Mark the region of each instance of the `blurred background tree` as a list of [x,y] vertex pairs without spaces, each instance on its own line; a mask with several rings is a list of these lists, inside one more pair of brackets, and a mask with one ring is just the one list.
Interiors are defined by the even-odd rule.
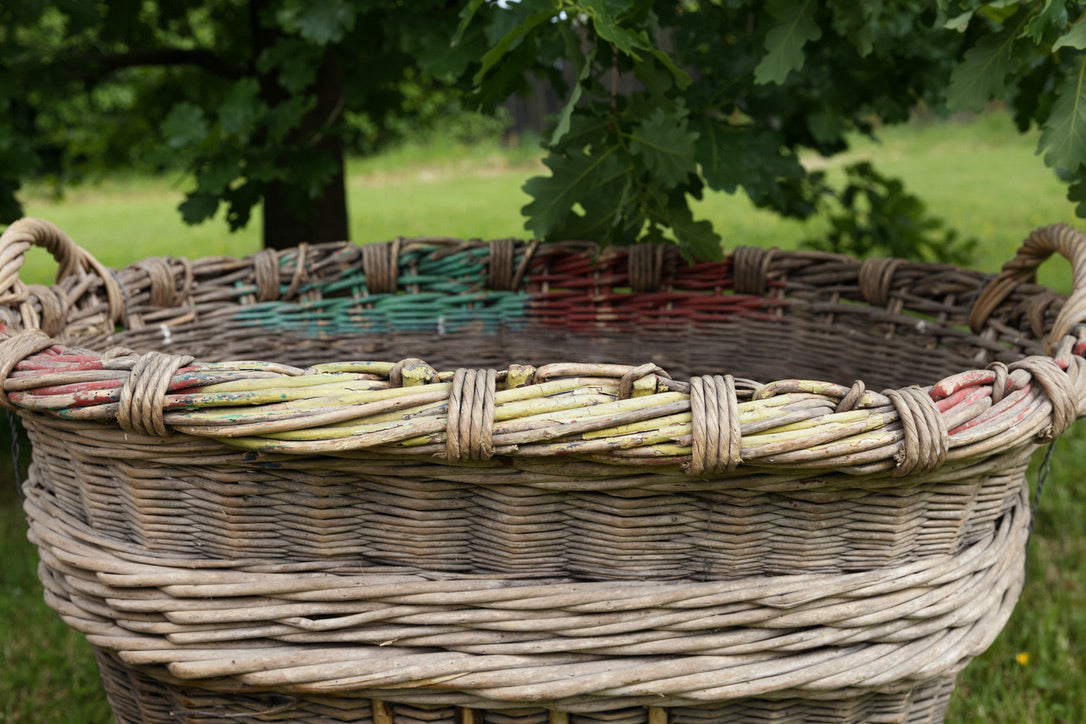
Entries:
[[[799,159],[804,150],[829,158],[848,149],[850,135],[876,135],[881,126],[905,122],[918,107],[936,113],[983,110],[991,101],[1009,102],[1020,130],[1044,126],[1039,153],[1070,182],[1071,196],[1086,200],[1086,86],[1083,82],[1086,34],[1082,3],[1057,0],[983,2],[972,0],[849,2],[842,0],[721,0],[666,3],[596,0],[523,0],[505,9],[508,32],[492,44],[475,79],[482,97],[505,95],[518,79],[507,69],[529,65],[541,71],[559,62],[572,65],[575,80],[545,142],[550,175],[531,179],[524,188],[534,199],[525,209],[529,228],[540,237],[581,237],[625,243],[638,239],[675,239],[694,257],[720,257],[720,237],[707,220],[694,220],[689,202],[708,190],[734,193],[741,187],[755,204],[795,218],[824,215],[832,231],[810,245],[858,254],[885,253],[944,261],[963,262],[972,245],[933,217],[901,184],[882,177],[870,164],[850,167],[843,189],[831,187],[823,173],[809,170]],[[489,3],[477,0],[471,8],[495,14]]]
[[66,184],[96,173],[132,168],[147,170],[187,169],[193,180],[179,209],[186,223],[201,223],[221,211],[231,230],[246,226],[260,204],[265,245],[280,248],[302,242],[347,239],[344,153],[372,151],[401,134],[420,132],[461,112],[459,92],[420,69],[416,51],[423,45],[447,46],[458,21],[455,3],[420,0],[396,3],[343,0],[242,0],[176,4],[141,0],[61,0],[49,3],[4,3],[0,8],[0,219],[6,223],[22,215],[16,191],[27,178],[45,178],[60,192]]
[[373,0],[220,0],[195,4],[129,0],[60,0],[49,3],[4,3],[0,14],[0,222],[19,217],[18,189],[27,178],[48,178],[57,188],[101,168],[186,168],[192,180],[179,211],[188,223],[201,223],[221,212],[231,229],[245,227],[259,205],[265,244],[276,247],[348,237],[343,156],[370,151],[391,139],[462,118],[465,107],[491,114],[508,98],[545,85],[562,100],[543,136],[547,174],[527,179],[526,228],[539,238],[586,238],[607,243],[674,240],[692,257],[720,257],[720,237],[708,219],[695,219],[689,202],[707,191],[745,192],[756,204],[790,217],[824,216],[831,232],[811,245],[853,253],[884,253],[963,262],[970,246],[930,214],[903,186],[868,165],[853,166],[839,189],[800,162],[801,152],[833,156],[848,149],[849,138],[908,120],[917,107],[938,113],[981,110],[993,101],[1008,103],[1021,130],[1042,126],[1039,154],[1068,182],[1070,196],[1086,216],[1086,24],[1081,3],[1069,1],[889,0],[860,3],[843,0],[684,0],[670,4],[638,0],[500,0],[385,2]]

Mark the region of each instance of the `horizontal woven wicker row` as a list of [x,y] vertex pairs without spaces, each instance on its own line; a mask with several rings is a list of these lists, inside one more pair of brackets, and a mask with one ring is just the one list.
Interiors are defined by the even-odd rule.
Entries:
[[990,525],[1014,505],[1032,445],[980,458],[946,463],[940,472],[904,477],[818,472],[799,478],[776,471],[752,473],[745,464],[725,480],[693,477],[677,465],[644,468],[582,460],[547,466],[537,460],[516,458],[500,465],[366,457],[321,458],[265,453],[239,462],[229,444],[185,437],[154,438],[37,415],[24,418],[35,446],[55,446],[55,453],[39,463],[64,511],[116,542],[142,545],[146,557],[188,557],[384,565],[433,571],[484,572],[523,578],[572,575],[596,580],[633,577],[723,579],[762,574],[857,571],[953,552],[988,533]]
[[[653,365],[637,366],[573,364],[439,373],[420,361],[400,363],[341,363],[305,370],[263,363],[191,363],[192,359],[157,353],[106,358],[51,344],[17,364],[3,384],[10,405],[76,420],[117,421],[126,432],[164,435],[171,429],[191,436],[224,439],[239,447],[269,452],[336,453],[365,449],[381,453],[480,459],[494,456],[605,455],[678,461],[709,445],[726,448],[696,456],[691,473],[721,472],[743,461],[761,467],[808,467],[826,469],[853,467],[860,473],[903,467],[901,474],[951,461],[981,456],[1001,447],[1001,414],[1026,420],[1016,439],[1057,434],[1079,415],[1086,375],[1080,358],[1071,352],[1086,345],[1086,338],[1067,338],[1054,358],[1032,356],[999,370],[970,371],[944,379],[921,395],[894,390],[885,395],[823,382],[790,380],[764,385],[751,382],[742,402],[736,384],[718,375],[695,378],[692,382],[672,381]],[[45,345],[50,339],[27,330],[0,342],[5,345]]]
[[[497,723],[761,721],[939,722],[958,670],[992,641],[1018,597],[1027,524],[1025,471],[1033,451],[1086,412],[1086,239],[1064,225],[1037,230],[999,276],[928,264],[739,247],[721,263],[691,264],[666,248],[417,239],[365,245],[306,245],[234,259],[147,259],[120,270],[107,270],[52,225],[25,219],[0,236],[0,404],[18,411],[35,448],[26,506],[50,605],[95,645],[119,722],[237,720]],[[61,263],[57,286],[29,288],[18,279],[23,255],[33,245],[46,247]],[[1036,266],[1054,252],[1071,261],[1074,291],[1066,298],[1031,282]]]
[[633,706],[571,713],[539,708],[507,709],[476,709],[451,706],[425,706],[364,699],[327,696],[300,696],[254,691],[244,695],[219,693],[186,685],[166,685],[121,663],[112,655],[99,650],[98,659],[119,724],[141,724],[146,721],[196,720],[202,724],[235,724],[240,720],[305,723],[354,722],[361,724],[557,724],[710,724],[723,721],[734,722],[900,722],[904,724],[929,724],[943,719],[952,688],[950,677],[936,679],[911,689],[889,693],[874,693],[851,699],[816,700],[797,698],[736,700],[714,708]]
[[33,484],[27,509],[32,540],[40,547],[48,602],[95,645],[113,652],[130,667],[164,667],[164,676],[228,692],[271,687],[284,694],[341,694],[356,690],[409,703],[514,708],[538,701],[570,711],[598,709],[599,700],[618,699],[630,705],[674,706],[769,695],[858,696],[883,686],[907,686],[954,673],[990,643],[1009,615],[1022,581],[1023,546],[1028,526],[1027,505],[1021,499],[988,538],[956,554],[852,575],[784,576],[722,582],[588,582],[541,580],[518,583],[476,575],[434,578],[422,574],[396,575],[375,570],[355,572],[247,570],[224,561],[192,569],[190,561],[147,564],[138,547],[122,548],[67,517]]

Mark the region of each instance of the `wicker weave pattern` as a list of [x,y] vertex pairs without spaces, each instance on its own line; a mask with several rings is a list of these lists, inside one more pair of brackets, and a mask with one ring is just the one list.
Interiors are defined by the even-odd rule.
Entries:
[[[324,244],[233,259],[149,259],[115,272],[103,268],[52,225],[24,220],[0,236],[0,405],[19,411],[36,448],[26,505],[49,603],[96,646],[119,721],[241,720],[503,723],[766,721],[941,721],[955,673],[994,639],[1018,597],[1027,524],[1024,472],[1032,452],[1086,412],[1086,240],[1066,226],[1037,230],[1000,276],[991,277],[943,266],[744,248],[719,264],[687,264],[666,248],[597,251],[593,245],[401,240],[378,245]],[[1055,251],[1071,260],[1076,284],[1069,299],[1027,282],[1039,262]],[[62,262],[56,287],[28,287],[17,280],[23,252],[42,245]]]
[[[741,437],[740,458],[759,467],[798,466],[816,469],[851,469],[861,474],[903,467],[899,474],[935,469],[944,462],[973,458],[998,449],[989,438],[1000,433],[999,413],[1025,423],[1015,437],[1056,436],[1081,412],[1086,365],[1072,350],[1086,344],[1086,337],[1065,339],[1055,358],[1031,357],[1016,362],[995,388],[996,370],[976,370],[945,378],[919,395],[915,389],[861,394],[852,410],[839,409],[850,389],[829,383],[788,380],[768,385],[753,383],[748,402],[712,407],[713,421],[705,404],[698,404],[699,421],[691,420],[690,384],[652,373],[656,366],[555,364],[528,371],[531,384],[496,391],[496,381],[510,381],[510,370],[485,372],[486,381],[467,369],[439,373],[421,363],[414,366],[421,378],[390,390],[391,363],[340,363],[303,370],[265,363],[188,364],[193,358],[154,353],[107,358],[55,346],[21,361],[3,384],[10,404],[26,410],[47,410],[66,418],[95,421],[116,420],[125,432],[164,435],[171,429],[193,436],[227,439],[236,446],[265,452],[336,453],[365,449],[377,453],[450,457],[460,435],[472,430],[487,437],[486,445],[468,457],[577,455],[650,458],[669,463],[690,455],[692,431],[717,430],[717,437],[737,421]],[[25,331],[0,341],[6,347],[40,339],[36,331]],[[463,387],[468,378],[479,390],[468,395]],[[800,428],[808,431],[803,435],[780,434]],[[853,437],[865,434],[858,448]],[[883,437],[866,434],[883,429]]]
[[63,512],[119,544],[139,544],[147,556],[300,561],[397,566],[404,569],[499,574],[512,577],[576,576],[594,580],[631,578],[718,580],[760,575],[861,571],[954,552],[989,533],[991,524],[1014,505],[1033,444],[993,456],[947,464],[938,475],[899,477],[816,472],[790,479],[777,472],[752,472],[746,463],[722,485],[718,479],[694,478],[677,465],[640,470],[579,459],[556,465],[518,458],[497,464],[469,463],[453,466],[429,459],[399,460],[375,456],[323,459],[277,454],[239,462],[229,444],[177,435],[159,439],[37,415],[23,418],[35,445],[57,448],[42,465]]
[[[195,571],[182,559],[173,565],[140,563],[138,549],[121,549],[65,517],[31,484],[31,536],[42,552],[49,603],[96,646],[114,651],[129,666],[164,666],[178,680],[208,680],[213,687],[235,690],[273,686],[284,693],[315,694],[359,690],[404,702],[514,708],[535,701],[573,711],[616,697],[629,704],[674,706],[787,692],[856,697],[887,683],[918,682],[952,674],[989,644],[1010,613],[1019,591],[1027,517],[1024,501],[1004,517],[992,536],[956,555],[851,575],[785,576],[721,583],[531,581],[512,586],[508,580],[471,576],[427,580],[427,576],[361,571],[353,574],[296,567],[206,565]],[[66,535],[50,531],[49,521],[63,521]]]
[[[401,243],[397,294],[370,292],[362,260],[363,248],[344,243],[307,246],[278,253],[278,278],[269,282],[264,253],[248,259],[155,259],[115,272],[125,300],[119,308],[105,302],[114,277],[66,276],[55,294],[38,289],[21,303],[27,317],[39,316],[48,298],[66,298],[61,337],[100,351],[119,343],[140,350],[182,349],[202,360],[271,359],[303,367],[338,359],[401,359],[407,350],[443,370],[465,365],[460,349],[471,349],[472,366],[504,368],[511,362],[541,364],[574,360],[640,364],[648,354],[677,378],[718,372],[765,380],[809,376],[845,384],[862,377],[873,388],[931,383],[955,371],[1044,351],[1042,341],[1063,308],[1062,298],[1035,284],[990,284],[986,275],[938,265],[900,264],[876,291],[860,284],[861,262],[839,255],[742,249],[722,264],[686,265],[671,249],[664,252],[657,291],[629,294],[625,252],[578,244],[520,245],[515,255],[523,269],[516,292],[490,290],[488,245],[423,238]],[[988,287],[1005,290],[999,305],[973,304]],[[1068,233],[1057,227],[1033,237],[1063,239]],[[37,230],[37,224],[21,224],[9,235]],[[981,316],[987,319],[974,335],[967,326]],[[842,329],[854,340],[842,355]],[[737,292],[750,288],[768,290],[765,297]],[[1061,326],[1082,312],[1069,306]],[[789,339],[792,344],[767,346],[764,339]],[[885,306],[872,306],[868,297],[888,300]],[[165,298],[179,303],[163,307],[152,303]],[[113,319],[123,322],[123,330],[114,335]]]
[[901,722],[905,724],[927,724],[942,721],[952,688],[952,679],[937,679],[915,688],[875,693],[853,699],[740,699],[712,709],[681,707],[665,709],[653,707],[632,707],[571,713],[534,708],[516,710],[459,708],[454,706],[421,706],[364,699],[323,696],[290,696],[281,694],[253,692],[244,696],[224,694],[185,685],[166,685],[125,665],[106,652],[99,651],[98,660],[119,724],[142,724],[147,721],[194,722],[201,724],[235,724],[239,719],[260,722],[357,722],[361,724],[570,724],[710,724],[714,722],[755,722],[770,721],[782,724],[829,722]]

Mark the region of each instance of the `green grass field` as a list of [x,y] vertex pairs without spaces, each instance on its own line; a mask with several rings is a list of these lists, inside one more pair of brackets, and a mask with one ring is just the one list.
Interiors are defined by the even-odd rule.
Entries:
[[[1030,580],[1009,624],[994,645],[963,673],[948,716],[949,723],[1077,724],[1086,720],[1086,491],[1077,463],[1086,459],[1086,424],[1080,423],[1057,442],[1030,549]],[[885,131],[880,144],[860,141],[848,157],[831,161],[831,171],[850,161],[871,157],[882,172],[903,177],[909,188],[928,202],[929,210],[982,241],[975,268],[995,272],[1033,227],[1057,221],[1076,221],[1059,183],[1034,154],[1035,136],[1018,137],[1005,116],[994,114],[969,122],[925,123]],[[440,144],[423,148],[411,146],[350,164],[351,236],[357,242],[421,235],[493,238],[524,235],[519,209],[527,200],[519,186],[541,169],[532,150],[507,151],[493,145]],[[36,553],[26,540],[8,456],[5,451],[0,465],[0,722],[105,722],[111,720],[88,644],[66,628],[44,604],[36,574]],[[175,211],[184,183],[180,178],[115,178],[72,190],[60,201],[50,199],[43,189],[30,188],[25,198],[27,214],[53,220],[108,266],[121,266],[152,255],[242,255],[259,248],[257,228],[230,236],[221,220],[196,228],[184,227]],[[728,245],[794,246],[819,226],[784,221],[753,208],[744,198],[717,195],[700,202],[698,214],[712,220]],[[23,279],[46,282],[54,266],[42,251],[29,255]],[[1049,261],[1042,270],[1041,281],[1067,292],[1070,276],[1065,262]]]

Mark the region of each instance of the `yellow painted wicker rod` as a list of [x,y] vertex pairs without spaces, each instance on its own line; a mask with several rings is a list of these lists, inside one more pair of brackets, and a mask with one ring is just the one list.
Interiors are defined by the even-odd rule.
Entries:
[[[354,426],[347,427],[346,423],[395,411],[399,413],[399,419],[410,419],[414,411],[434,409],[430,405],[447,400],[447,390],[430,390],[426,388],[410,388],[420,390],[411,395],[396,396],[372,402],[334,407],[316,412],[309,410],[293,410],[285,407],[275,411],[261,410],[254,421],[240,424],[214,424],[217,418],[202,414],[190,417],[185,413],[167,413],[164,419],[177,432],[214,437],[241,437],[258,433],[269,435],[309,428],[331,429],[329,435],[347,435]],[[248,421],[249,416],[237,413],[223,415],[217,419],[229,421],[238,417]]]

